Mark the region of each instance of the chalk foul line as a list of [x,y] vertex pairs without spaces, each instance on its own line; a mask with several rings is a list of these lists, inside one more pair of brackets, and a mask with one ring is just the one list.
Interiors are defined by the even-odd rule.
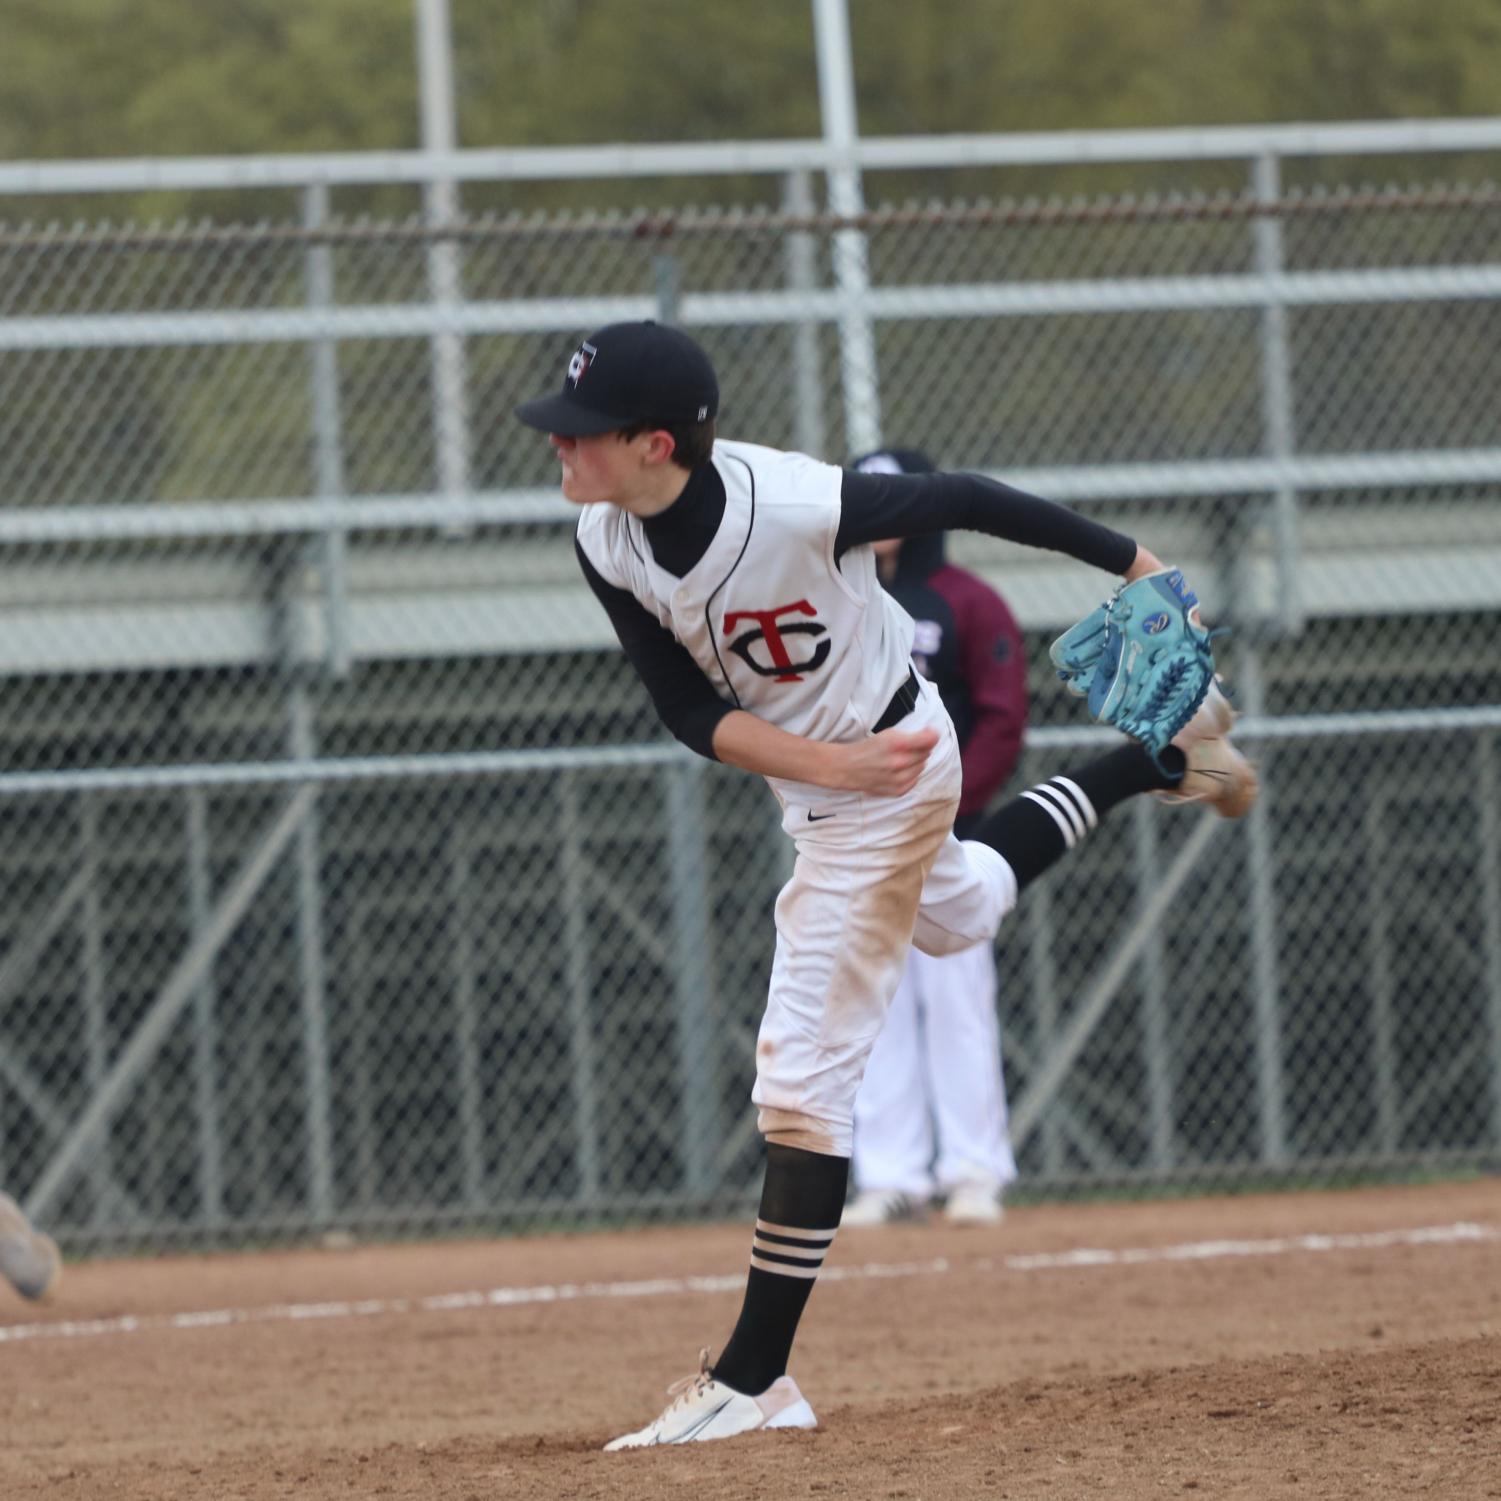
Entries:
[[[329,1301],[81,1320],[63,1320],[0,1326],[0,1345],[33,1340],[79,1339],[164,1331],[200,1330],[255,1324],[367,1318],[402,1314],[448,1312],[600,1299],[629,1299],[738,1290],[744,1285],[744,1271],[726,1275],[504,1287],[419,1297]],[[965,1267],[1020,1273],[1301,1254],[1501,1241],[1501,1227],[1460,1222],[1412,1229],[1245,1240],[1216,1240],[1115,1250],[1087,1248],[966,1261]],[[953,1268],[946,1258],[912,1262],[828,1267],[821,1272],[819,1282],[905,1278],[946,1274]]]

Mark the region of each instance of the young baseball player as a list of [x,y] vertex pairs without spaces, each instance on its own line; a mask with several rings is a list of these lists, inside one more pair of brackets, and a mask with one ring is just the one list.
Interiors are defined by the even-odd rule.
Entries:
[[[1030,789],[986,818],[964,843],[951,832],[960,797],[961,759],[955,731],[938,693],[912,670],[913,621],[878,583],[872,541],[962,527],[1061,552],[1129,581],[1160,574],[1169,608],[1148,624],[1169,634],[1193,601],[1180,578],[1128,537],[1048,502],[976,476],[856,474],[802,455],[715,438],[719,384],[706,353],[681,331],[641,321],[603,327],[572,351],[560,390],[517,408],[521,421],[551,436],[565,497],[583,508],[575,541],[581,566],[668,729],[697,753],[766,777],[798,855],[775,909],[776,944],[753,1093],[768,1157],[741,1316],[717,1360],[680,1384],[660,1418],[606,1446],[613,1449],[714,1439],[763,1428],[816,1426],[815,1416],[786,1369],[799,1318],[839,1225],[846,1194],[855,1093],[911,944],[937,955],[989,940],[1023,888],[1085,837],[1114,805],[1142,791],[1166,791],[1236,817],[1255,799],[1255,775],[1225,738],[1232,715],[1216,691],[1155,758],[1135,741]],[[1115,704],[1134,667],[1116,652],[1099,701]]]
[[[867,1228],[921,1216],[937,1194],[949,1224],[982,1227],[1000,1222],[1002,1192],[1017,1174],[1009,1133],[996,997],[997,981],[993,943],[988,938],[958,953],[936,956],[911,948],[855,1100],[852,1169],[855,1193],[841,1220],[841,1229]],[[1021,632],[1006,602],[987,583],[945,559],[945,533],[874,542],[879,581],[914,620],[913,665],[937,688],[956,729],[962,765],[962,788],[954,833],[962,839],[971,833],[1019,760],[1027,714],[1026,664]],[[926,455],[909,449],[885,449],[854,461],[858,473],[929,473],[936,468]]]

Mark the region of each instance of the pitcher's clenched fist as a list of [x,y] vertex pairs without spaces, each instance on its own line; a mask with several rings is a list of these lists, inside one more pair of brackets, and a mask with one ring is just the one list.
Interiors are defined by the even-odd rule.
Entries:
[[840,780],[834,784],[841,789],[883,796],[903,796],[915,787],[929,756],[940,740],[937,731],[930,728],[910,733],[894,727],[861,741],[839,747],[842,763],[839,769]]

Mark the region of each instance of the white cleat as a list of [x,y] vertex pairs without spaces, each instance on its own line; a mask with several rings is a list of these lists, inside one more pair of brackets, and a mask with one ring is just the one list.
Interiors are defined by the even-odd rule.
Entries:
[[1254,766],[1231,743],[1227,736],[1237,716],[1216,683],[1212,683],[1203,704],[1172,743],[1184,751],[1187,765],[1183,778],[1176,788],[1156,794],[1162,802],[1172,805],[1203,803],[1224,818],[1240,818],[1252,808],[1259,793],[1259,780]]
[[895,1223],[921,1220],[927,1218],[928,1198],[897,1190],[866,1189],[859,1192],[845,1209],[840,1224],[841,1229],[872,1228]]
[[605,1446],[607,1453],[631,1448],[710,1441],[765,1429],[791,1428],[810,1429],[817,1427],[816,1417],[791,1376],[781,1376],[759,1398],[742,1394],[713,1379],[709,1371],[707,1348],[700,1352],[700,1372],[676,1383],[668,1390],[673,1399],[661,1416],[641,1430],[618,1437]]
[[1004,1218],[1000,1190],[994,1183],[985,1181],[968,1181],[956,1185],[947,1196],[944,1212],[945,1219],[949,1224],[960,1227],[986,1227],[1000,1224]]
[[22,1297],[32,1300],[42,1300],[54,1290],[61,1276],[62,1260],[58,1247],[50,1237],[35,1231],[18,1205],[9,1195],[0,1192],[0,1272]]

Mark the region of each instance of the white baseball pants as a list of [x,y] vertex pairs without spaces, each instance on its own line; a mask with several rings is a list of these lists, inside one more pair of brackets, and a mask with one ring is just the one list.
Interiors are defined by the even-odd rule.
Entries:
[[783,808],[783,827],[797,845],[794,869],[776,904],[777,939],[767,1006],[758,1038],[754,1101],[767,1139],[831,1155],[851,1155],[855,1096],[913,943],[928,953],[953,953],[990,939],[1017,899],[1016,879],[1005,859],[986,845],[957,841],[951,832],[962,781],[957,737],[936,689],[922,681],[920,702],[902,723],[901,729],[937,728],[941,737],[913,790],[896,799],[777,781],[771,784]]

